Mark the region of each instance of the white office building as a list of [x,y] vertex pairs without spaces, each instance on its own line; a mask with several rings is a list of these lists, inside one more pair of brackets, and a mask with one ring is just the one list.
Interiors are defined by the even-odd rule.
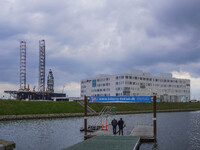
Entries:
[[100,75],[96,77],[87,79],[81,80],[81,97],[88,96],[150,96],[154,94],[155,93],[159,99],[163,102],[188,102],[190,99],[190,80],[188,79],[181,79],[172,77],[172,73],[163,73],[157,76],[153,76],[149,73],[146,73],[142,71],[138,70],[133,70],[129,72],[131,73],[125,73],[113,75]]

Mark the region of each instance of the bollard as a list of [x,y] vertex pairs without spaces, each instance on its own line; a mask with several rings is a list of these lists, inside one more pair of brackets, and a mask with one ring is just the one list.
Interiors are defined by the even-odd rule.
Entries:
[[102,130],[104,130],[104,122],[102,122]]
[[107,120],[106,122],[106,131],[107,129]]

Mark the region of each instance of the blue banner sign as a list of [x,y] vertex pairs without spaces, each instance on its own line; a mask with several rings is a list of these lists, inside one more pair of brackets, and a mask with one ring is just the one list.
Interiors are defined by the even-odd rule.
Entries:
[[133,102],[140,103],[140,102],[142,103],[151,102],[151,97],[149,96],[91,96],[90,98],[90,102]]

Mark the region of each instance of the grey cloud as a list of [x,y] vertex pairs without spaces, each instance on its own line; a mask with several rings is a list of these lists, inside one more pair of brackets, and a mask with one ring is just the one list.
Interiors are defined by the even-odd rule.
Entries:
[[199,12],[200,1],[196,0],[190,0],[192,1],[184,0],[180,0],[176,1],[170,0],[166,3],[163,3],[166,5],[162,5],[161,3],[161,7],[157,6],[157,9],[155,9],[155,16],[161,24],[165,24],[165,28],[167,26],[172,28],[177,27],[175,28],[179,29],[182,27],[186,27],[191,26],[189,27],[199,28],[200,20],[200,10]]
[[[5,58],[0,60],[1,77],[0,81],[9,81],[13,83],[17,83],[19,77],[13,77],[12,74],[17,75],[19,66],[19,40],[27,40],[27,82],[33,84],[37,83],[38,73],[38,41],[43,38],[46,40],[46,71],[48,74],[48,69],[52,68],[56,78],[56,86],[63,85],[62,81],[74,81],[78,82],[83,78],[91,77],[95,76],[99,73],[116,73],[130,69],[140,69],[151,72],[170,72],[176,70],[180,70],[187,71],[196,76],[199,72],[197,68],[200,60],[199,29],[199,2],[195,0],[190,1],[184,0],[175,1],[171,0],[136,1],[128,0],[123,1],[119,0],[85,1],[48,1],[23,1],[21,0],[14,3],[4,4],[4,7],[9,7],[10,9],[3,11],[6,15],[0,17],[0,26],[1,30],[0,43],[0,56]],[[10,60],[6,66],[5,63],[8,60]],[[70,48],[65,50],[66,45]],[[3,52],[6,48],[7,53]]]

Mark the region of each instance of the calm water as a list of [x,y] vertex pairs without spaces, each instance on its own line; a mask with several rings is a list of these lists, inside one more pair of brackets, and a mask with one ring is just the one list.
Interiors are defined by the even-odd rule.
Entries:
[[[79,131],[79,129],[83,124],[83,118],[76,117],[78,118],[54,119],[26,120],[8,121],[4,121],[0,122],[0,139],[4,139],[10,141],[14,141],[16,144],[16,150],[60,150],[68,147],[79,142],[83,141],[83,137],[84,133]],[[200,110],[195,112],[190,112],[168,113],[158,113],[157,116],[158,116],[157,123],[158,129],[157,133],[158,139],[157,145],[150,143],[142,144],[139,150],[196,150],[200,149]],[[152,114],[132,114],[128,115],[117,115],[116,117],[118,120],[121,116],[124,120],[127,127],[123,130],[125,134],[129,134],[134,127],[138,124],[152,124]],[[95,118],[93,117],[89,117],[88,123]]]

